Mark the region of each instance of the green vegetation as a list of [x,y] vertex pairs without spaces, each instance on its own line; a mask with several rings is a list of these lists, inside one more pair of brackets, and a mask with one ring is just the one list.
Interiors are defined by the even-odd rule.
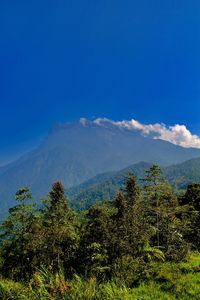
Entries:
[[127,179],[125,187],[112,201],[96,204],[86,211],[78,213],[69,208],[63,185],[59,182],[54,183],[48,197],[38,206],[30,202],[32,195],[28,188],[21,188],[16,194],[17,205],[10,209],[8,217],[3,221],[0,230],[0,299],[31,299],[35,300],[52,299],[95,299],[153,299],[200,299],[200,184],[195,183],[188,186],[186,192],[177,198],[172,188],[166,181],[160,168],[155,165],[147,170],[143,179],[142,187],[138,186],[136,178],[131,174]]
[[0,299],[4,300],[13,299],[21,300],[27,299],[31,299],[35,300],[42,299],[80,300],[84,299],[93,300],[108,300],[112,299],[121,300],[136,300],[140,299],[149,300],[155,300],[160,299],[173,300],[177,299],[186,300],[198,300],[200,293],[200,274],[199,270],[200,260],[200,255],[193,255],[187,263],[174,263],[152,264],[151,267],[151,276],[154,276],[154,279],[149,278],[135,287],[130,288],[118,280],[112,280],[105,282],[98,283],[95,277],[90,278],[86,280],[76,275],[72,280],[68,281],[67,282],[62,272],[53,275],[46,271],[37,272],[29,284],[22,284],[14,282],[10,280],[0,280]]
[[[153,165],[150,163],[141,162],[130,166],[120,171],[113,172],[109,172],[95,176],[95,177],[77,186],[70,188],[67,192],[71,200],[71,206],[78,210],[83,210],[87,209],[92,205],[98,201],[113,200],[116,196],[119,190],[124,188],[125,183],[129,174],[132,173],[138,178],[138,184],[141,185],[143,181],[141,180],[145,175],[145,170],[151,167]],[[166,167],[161,168],[164,176],[171,185],[176,193],[179,194],[185,191],[188,185],[196,182],[200,182],[200,158],[194,158],[196,159],[191,159],[180,164],[173,165]]]

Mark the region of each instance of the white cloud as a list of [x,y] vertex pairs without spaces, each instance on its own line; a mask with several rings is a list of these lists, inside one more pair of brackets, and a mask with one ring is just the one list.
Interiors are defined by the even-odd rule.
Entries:
[[167,125],[161,123],[149,124],[143,124],[134,119],[133,119],[129,121],[124,120],[122,121],[115,121],[104,118],[99,118],[95,120],[94,119],[94,123],[100,125],[104,125],[107,123],[117,126],[121,128],[125,128],[131,130],[135,130],[140,131],[143,135],[147,136],[150,135],[155,139],[161,139],[186,148],[192,147],[196,148],[200,148],[200,136],[192,134],[187,128],[185,125],[181,125],[177,124],[173,126],[165,126]]
[[87,119],[82,117],[83,118],[80,118],[79,122],[81,123],[79,124],[83,124],[81,125],[86,126],[87,123]]

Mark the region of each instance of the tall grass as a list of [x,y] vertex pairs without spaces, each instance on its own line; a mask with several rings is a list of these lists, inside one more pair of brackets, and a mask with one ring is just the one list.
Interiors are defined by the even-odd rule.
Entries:
[[3,279],[0,280],[0,299],[4,300],[83,300],[146,300],[155,300],[159,299],[164,300],[171,300],[175,299],[186,300],[200,300],[200,254],[193,254],[188,262],[176,264],[172,263],[152,264],[149,274],[149,278],[137,287],[131,288],[126,287],[123,283],[119,283],[119,280],[113,280],[108,282],[100,283],[97,282],[95,276],[87,280],[75,275],[71,281],[67,281],[62,271],[54,275],[44,269],[36,273],[30,282],[25,284]]

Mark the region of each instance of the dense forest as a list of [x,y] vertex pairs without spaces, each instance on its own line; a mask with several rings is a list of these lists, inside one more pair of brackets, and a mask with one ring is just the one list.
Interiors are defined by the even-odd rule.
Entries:
[[0,299],[119,299],[200,299],[200,224],[200,183],[190,184],[187,189],[177,196],[172,187],[165,179],[159,166],[154,165],[145,172],[142,186],[138,186],[136,178],[133,174],[128,177],[125,187],[121,189],[112,201],[98,203],[84,211],[78,212],[70,208],[62,182],[55,182],[47,197],[38,204],[33,204],[31,191],[25,187],[18,190],[16,194],[17,205],[9,209],[9,214],[1,224],[0,241]]

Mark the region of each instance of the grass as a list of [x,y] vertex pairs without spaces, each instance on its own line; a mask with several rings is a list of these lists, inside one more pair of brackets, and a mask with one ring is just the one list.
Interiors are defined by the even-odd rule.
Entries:
[[155,300],[159,299],[164,300],[200,300],[200,254],[192,254],[189,260],[183,263],[172,263],[152,264],[147,280],[136,287],[132,288],[126,287],[122,282],[120,283],[116,280],[99,284],[97,283],[96,278],[92,278],[85,280],[77,276],[74,277],[70,282],[66,281],[62,272],[56,275],[53,275],[45,270],[36,273],[30,282],[25,284],[3,279],[0,280],[0,300],[10,300],[14,299],[19,300],[99,300]]

